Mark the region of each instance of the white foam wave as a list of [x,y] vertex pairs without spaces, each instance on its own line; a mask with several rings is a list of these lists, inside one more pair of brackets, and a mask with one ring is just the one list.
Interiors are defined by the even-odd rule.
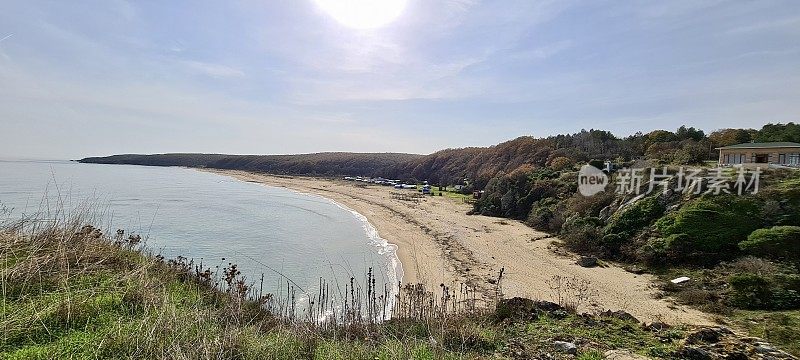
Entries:
[[282,188],[302,195],[315,197],[331,203],[342,209],[351,213],[354,217],[360,221],[369,241],[369,244],[377,248],[377,253],[387,259],[387,267],[386,272],[390,288],[390,292],[385,311],[386,319],[391,318],[392,310],[394,306],[396,296],[399,292],[399,284],[402,280],[404,274],[402,265],[397,254],[397,245],[390,243],[385,239],[380,236],[377,230],[364,215],[334,200],[318,194],[307,193],[289,188]]

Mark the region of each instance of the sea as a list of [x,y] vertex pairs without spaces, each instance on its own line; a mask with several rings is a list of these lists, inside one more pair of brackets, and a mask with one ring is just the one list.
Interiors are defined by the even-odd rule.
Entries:
[[342,291],[351,280],[363,288],[370,268],[375,273],[377,293],[396,293],[398,282],[402,280],[402,269],[396,254],[396,247],[381,238],[364,216],[333,201],[319,196],[242,181],[229,177],[188,168],[93,164],[56,160],[22,160],[0,159],[0,222],[8,223],[25,217],[46,220],[50,215],[76,213],[90,208],[90,222],[112,236],[119,228],[127,234],[138,234],[145,240],[147,249],[166,258],[183,257],[216,272],[235,264],[252,288],[284,297],[293,288],[297,305],[301,308],[316,295],[322,279],[334,291]]

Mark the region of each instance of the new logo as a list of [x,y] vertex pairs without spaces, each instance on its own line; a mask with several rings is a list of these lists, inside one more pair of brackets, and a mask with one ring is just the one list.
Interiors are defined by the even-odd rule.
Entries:
[[605,190],[606,185],[609,183],[609,178],[607,174],[593,166],[586,164],[581,167],[578,176],[578,191],[584,196],[592,196]]

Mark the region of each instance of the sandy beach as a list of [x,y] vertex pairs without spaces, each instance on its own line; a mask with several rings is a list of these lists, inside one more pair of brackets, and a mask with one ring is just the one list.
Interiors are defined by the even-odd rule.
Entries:
[[550,286],[554,276],[588,281],[593,294],[581,311],[625,310],[643,321],[661,321],[669,323],[706,324],[714,323],[709,315],[693,309],[675,304],[667,299],[657,299],[658,290],[654,285],[652,276],[633,274],[613,265],[602,267],[584,268],[575,264],[577,256],[552,245],[557,239],[512,220],[482,216],[465,215],[472,206],[456,199],[445,197],[425,197],[418,202],[399,199],[391,194],[411,191],[347,181],[300,177],[280,177],[239,171],[205,170],[246,181],[324,196],[364,215],[377,229],[381,237],[398,246],[398,255],[404,270],[403,283],[423,283],[429,286],[468,284],[487,294],[495,288],[488,281],[497,278],[501,268],[505,268],[501,287],[506,298],[516,296],[555,301],[557,296]]

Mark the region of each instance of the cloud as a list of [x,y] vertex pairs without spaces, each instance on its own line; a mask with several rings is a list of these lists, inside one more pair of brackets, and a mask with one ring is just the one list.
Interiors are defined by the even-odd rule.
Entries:
[[235,78],[244,77],[245,73],[241,70],[229,66],[223,65],[190,60],[183,61],[181,62],[192,71],[216,78]]
[[790,1],[780,8],[757,3],[676,1],[648,4],[591,3],[556,0],[536,1],[410,0],[405,14],[387,27],[366,31],[346,29],[315,9],[312,1],[198,1],[191,13],[178,4],[145,2],[45,3],[33,0],[13,3],[0,16],[3,34],[15,34],[0,44],[0,153],[98,154],[124,152],[205,151],[249,153],[284,153],[332,150],[426,152],[451,146],[486,145],[527,133],[545,135],[588,127],[607,128],[623,134],[652,126],[674,128],[685,122],[703,128],[786,120],[800,111],[796,63],[795,18],[786,18],[798,6]]
[[763,21],[732,28],[726,31],[727,34],[732,35],[738,35],[762,31],[768,31],[785,30],[793,32],[800,32],[800,17],[791,17],[787,18],[774,19],[767,21]]
[[573,46],[573,41],[569,40],[563,40],[528,50],[517,51],[510,54],[510,57],[516,60],[540,60],[549,58],[566,50]]

